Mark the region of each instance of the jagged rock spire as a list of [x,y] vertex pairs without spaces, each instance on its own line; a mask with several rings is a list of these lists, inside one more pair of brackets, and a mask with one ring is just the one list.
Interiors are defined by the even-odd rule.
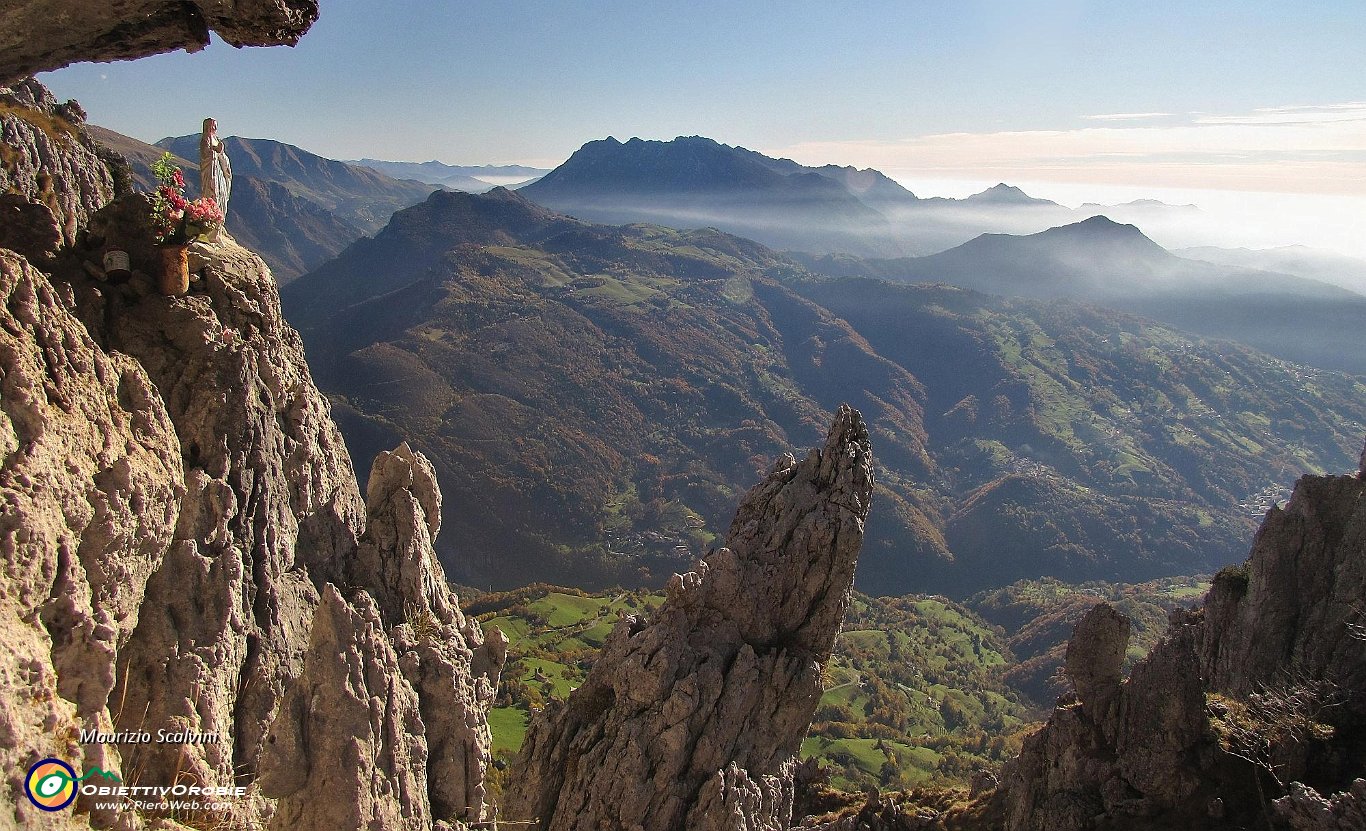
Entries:
[[794,759],[821,694],[820,667],[828,659],[847,603],[873,487],[871,449],[861,415],[847,406],[839,409],[824,446],[799,463],[785,456],[745,498],[730,529],[727,547],[713,551],[695,572],[673,576],[666,601],[650,621],[628,616],[618,624],[582,687],[535,719],[511,776],[503,814],[506,819],[540,819],[540,828],[567,831],[605,827],[640,829],[781,829],[790,824]]
[[438,819],[483,820],[491,740],[486,715],[494,697],[508,641],[495,628],[486,640],[476,621],[464,617],[450,591],[431,545],[439,527],[441,497],[431,462],[405,444],[376,458],[367,485],[367,525],[348,573],[349,598],[330,583],[322,588],[302,672],[290,687],[261,754],[261,793],[280,801],[270,828],[300,831],[358,827],[422,831]]
[[1076,625],[1066,650],[1065,665],[1067,675],[1083,705],[1099,710],[1118,694],[1123,677],[1122,670],[1131,629],[1131,621],[1107,603],[1095,605]]
[[[1231,829],[1264,825],[1272,771],[1289,792],[1273,804],[1292,828],[1360,828],[1366,769],[1354,744],[1366,728],[1366,703],[1357,692],[1366,688],[1366,641],[1359,636],[1366,593],[1366,483],[1361,476],[1304,476],[1285,507],[1271,509],[1257,534],[1247,564],[1217,574],[1202,610],[1174,612],[1165,638],[1135,665],[1127,682],[1117,679],[1130,624],[1106,604],[1095,608],[1078,624],[1068,648],[1067,667],[1080,703],[1062,699],[1046,726],[1026,739],[1020,756],[1006,767],[997,801],[1006,831],[1049,831],[1111,827],[1142,817],[1141,827]],[[1317,720],[1316,738],[1296,734],[1296,723]],[[1321,795],[1307,781],[1328,789]]]

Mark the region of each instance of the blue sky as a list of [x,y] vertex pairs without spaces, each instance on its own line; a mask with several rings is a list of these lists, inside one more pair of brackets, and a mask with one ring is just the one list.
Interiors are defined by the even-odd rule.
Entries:
[[374,157],[466,163],[521,162],[552,166],[587,141],[604,136],[662,138],[694,133],[807,162],[874,165],[926,192],[1005,179],[1044,188],[1091,188],[1098,195],[1148,188],[1307,194],[1366,199],[1366,3],[1361,0],[1182,2],[904,0],[900,2],[537,2],[418,0],[322,0],[322,17],[297,47],[237,50],[218,42],[200,54],[177,53],[133,62],[77,66],[42,76],[59,96],[80,99],[95,122],[146,140],[196,131],[203,116],[214,115],[226,134],[276,138],[334,158]]

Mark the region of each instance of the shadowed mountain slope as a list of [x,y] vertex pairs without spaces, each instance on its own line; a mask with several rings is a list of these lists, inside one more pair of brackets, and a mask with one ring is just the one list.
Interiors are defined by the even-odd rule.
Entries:
[[[267,139],[253,139],[230,136],[223,140],[235,176],[245,175],[279,183],[295,195],[321,206],[367,233],[374,233],[385,226],[393,212],[421,201],[436,187],[417,181],[395,179],[372,169],[325,158],[288,144]],[[155,144],[187,159],[198,160],[200,135],[191,135],[163,139]]]
[[953,249],[925,257],[872,261],[846,257],[800,257],[809,266],[823,273],[840,276],[867,276],[903,282],[942,282],[1003,296],[1079,300],[1144,315],[1193,334],[1236,340],[1287,360],[1366,375],[1366,354],[1359,349],[1360,332],[1366,331],[1366,298],[1328,283],[1282,274],[1179,258],[1144,236],[1138,228],[1097,216],[1027,236],[988,233]]
[[319,205],[296,195],[283,185],[249,176],[234,177],[227,228],[241,244],[261,253],[281,286],[333,258],[349,244],[363,235],[359,228]]
[[709,230],[682,232],[651,226],[600,227],[552,213],[508,190],[481,195],[438,193],[283,292],[289,316],[303,330],[320,382],[332,393],[354,453],[408,434],[435,461],[447,499],[447,560],[461,580],[503,587],[536,578],[586,586],[657,579],[705,550],[741,483],[775,454],[803,442],[834,406],[846,400],[862,408],[880,449],[880,509],[870,528],[859,585],[873,593],[936,590],[961,594],[1038,575],[1133,581],[1213,569],[1234,558],[1256,515],[1298,471],[1336,469],[1347,462],[1355,423],[1366,421],[1365,388],[1333,372],[1310,374],[1250,350],[1200,341],[1133,317],[1069,304],[1007,301],[958,289],[819,279],[757,243]]
[[1225,248],[1206,246],[1181,249],[1173,252],[1183,257],[1246,269],[1257,269],[1288,274],[1336,285],[1366,295],[1366,260],[1301,245],[1292,245],[1268,249]]
[[911,483],[933,478],[920,421],[921,387],[911,374],[873,353],[855,332],[775,279],[792,264],[755,243],[711,231],[679,232],[652,226],[593,226],[551,213],[507,190],[481,195],[441,193],[398,215],[388,229],[284,290],[291,315],[304,333],[318,374],[338,397],[337,412],[358,449],[386,439],[395,430],[415,430],[442,477],[451,546],[444,555],[462,580],[480,585],[517,586],[533,576],[585,585],[658,578],[688,564],[715,537],[742,484],[778,454],[807,439],[845,401],[863,409],[886,463],[902,472],[881,489],[885,513],[870,537],[866,575],[891,578],[913,560],[947,556],[924,501]]

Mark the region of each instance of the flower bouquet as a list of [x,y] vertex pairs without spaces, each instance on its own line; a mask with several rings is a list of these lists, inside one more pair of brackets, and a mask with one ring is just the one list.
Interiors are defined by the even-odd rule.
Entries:
[[159,244],[185,244],[194,240],[207,240],[213,238],[222,226],[224,217],[213,197],[204,197],[191,201],[186,199],[184,176],[173,160],[173,156],[167,151],[151,168],[159,183],[152,197],[152,228],[155,241]]
[[187,203],[184,207],[184,223],[187,236],[192,239],[211,240],[215,238],[224,221],[224,217],[215,200],[211,197],[203,197]]
[[168,151],[153,165],[152,170],[158,181],[158,186],[151,196],[151,224],[153,238],[161,250],[163,269],[160,285],[162,292],[169,295],[181,295],[188,291],[189,282],[187,246],[191,241],[213,239],[223,224],[223,214],[212,197],[205,197],[191,201],[185,198],[185,178]]

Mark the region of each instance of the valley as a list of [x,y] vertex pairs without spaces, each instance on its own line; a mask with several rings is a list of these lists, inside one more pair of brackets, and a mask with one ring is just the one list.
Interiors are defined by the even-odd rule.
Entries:
[[94,4],[14,0],[0,35],[0,660],[0,755],[0,828],[316,831],[908,831],[1361,831],[1366,822],[1366,395],[1366,262],[1350,221],[1362,204],[1357,10],[1223,10],[1216,24],[1189,9],[986,9],[881,3],[867,9],[617,8],[341,4],[305,43],[320,9],[314,0]]
[[[1210,583],[1191,579],[1136,585],[1093,584],[1075,588],[1052,581],[1028,581],[971,598],[966,605],[931,595],[875,598],[856,593],[823,680],[824,692],[801,751],[803,759],[814,759],[831,771],[831,784],[855,792],[870,786],[899,791],[922,786],[963,787],[976,769],[993,768],[1018,753],[1020,739],[1042,719],[1048,702],[1063,692],[1062,655],[1073,623],[1098,602],[1113,601],[1142,627],[1130,648],[1129,665],[1142,658],[1161,635],[1168,611],[1197,603]],[[576,589],[539,584],[490,595],[462,587],[463,607],[487,629],[495,627],[509,636],[509,654],[497,702],[489,714],[495,758],[510,763],[522,743],[529,718],[549,703],[562,700],[584,680],[601,647],[622,615],[654,615],[665,595],[644,590],[589,593]]]
[[442,552],[456,580],[503,590],[534,578],[588,588],[651,585],[705,552],[745,478],[804,435],[840,400],[862,407],[880,444],[878,490],[885,508],[870,530],[858,586],[874,595],[934,590],[956,596],[1039,576],[1129,581],[1213,571],[1239,557],[1266,501],[1305,470],[1329,471],[1349,466],[1366,413],[1363,383],[1348,374],[1305,368],[1232,343],[1203,339],[1130,315],[1076,303],[1004,298],[953,287],[820,277],[786,255],[717,231],[593,225],[540,207],[514,191],[498,189],[482,195],[440,193],[397,214],[389,227],[283,291],[286,312],[303,333],[321,384],[331,393],[353,453],[362,458],[403,434],[435,459],[448,498],[447,521],[462,529]]

